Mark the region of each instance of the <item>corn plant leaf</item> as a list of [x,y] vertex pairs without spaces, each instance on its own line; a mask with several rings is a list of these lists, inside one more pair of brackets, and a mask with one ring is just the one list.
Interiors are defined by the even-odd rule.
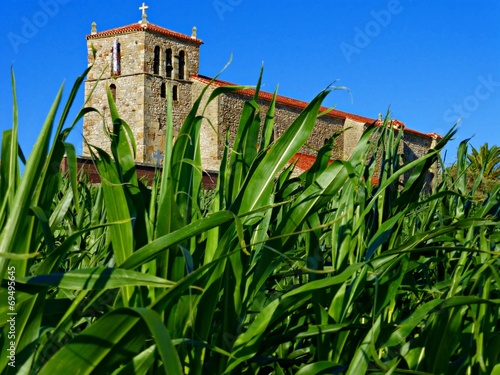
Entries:
[[260,142],[260,150],[266,150],[270,145],[273,138],[274,130],[274,122],[276,106],[277,88],[274,92],[273,97],[269,105],[266,115],[262,131]]
[[55,247],[55,242],[54,237],[50,228],[49,221],[44,212],[40,207],[35,206],[31,206],[30,209],[37,218],[38,222],[41,227],[44,237],[45,243],[49,252],[53,251]]
[[49,221],[50,229],[53,233],[56,230],[61,227],[62,222],[72,207],[73,203],[76,207],[76,203],[73,201],[79,198],[74,199],[74,191],[72,185],[71,189],[67,189],[66,191],[53,210],[50,216]]
[[395,330],[391,332],[387,340],[380,345],[390,347],[400,344],[406,338],[420,322],[424,319],[435,309],[443,303],[443,301],[437,299],[428,302],[420,306],[407,318],[402,322],[400,322]]
[[65,289],[82,290],[97,290],[118,288],[126,286],[144,285],[154,287],[169,287],[173,285],[173,282],[151,275],[144,274],[140,272],[115,268],[104,268],[98,267],[96,268],[89,268],[61,273],[57,272],[46,275],[41,275],[24,278],[19,278],[18,282],[22,284],[44,286],[51,286]]
[[247,180],[245,187],[241,191],[231,209],[234,212],[249,212],[261,207],[267,203],[268,197],[272,192],[274,187],[274,181],[277,176],[279,171],[284,167],[299,150],[308,139],[315,125],[319,109],[324,99],[330,91],[326,90],[317,95],[293,123],[273,145]]
[[107,90],[108,102],[113,125],[113,134],[111,138],[111,149],[117,168],[120,180],[123,184],[128,207],[130,214],[128,215],[134,219],[133,224],[135,242],[135,246],[140,247],[148,243],[145,214],[146,210],[137,175],[136,170],[135,160],[137,152],[137,147],[132,130],[128,124],[122,119],[119,116],[110,88],[108,86]]
[[63,126],[67,120],[68,115],[80,88],[84,81],[87,74],[91,68],[90,65],[76,80],[73,85],[62,111],[58,124],[55,130],[55,137],[49,150],[46,157],[46,161],[41,172],[40,177],[41,183],[37,184],[36,199],[34,199],[33,204],[39,206],[44,210],[48,210],[59,188],[60,174],[60,166],[66,150],[65,141],[71,131],[82,117],[87,113],[96,112],[96,109],[90,107],[81,109],[74,120],[71,126],[63,130]]
[[[11,159],[17,158],[17,154],[12,154],[11,145],[13,141],[12,137],[14,132],[11,130],[5,130],[2,135],[1,153],[0,157],[3,162],[0,166],[0,190],[1,196],[0,205],[1,211],[0,224],[4,222],[9,211],[13,209],[13,202],[16,190],[19,183],[20,176],[19,175],[19,167],[17,163],[13,163]],[[14,167],[14,170],[10,169]]]
[[121,266],[123,269],[133,269],[153,259],[163,251],[185,240],[211,229],[232,221],[235,221],[237,226],[242,226],[237,217],[231,211],[218,211],[202,219],[196,221],[183,228],[159,238],[138,250],[127,259]]
[[[27,214],[32,201],[38,201],[37,197],[33,198],[33,194],[37,188],[37,182],[41,178],[41,174],[47,153],[48,146],[56,112],[61,100],[63,87],[61,87],[51,108],[30,156],[27,163],[21,182],[13,200],[13,206],[17,208],[11,212],[0,234],[0,253],[18,253],[25,254],[29,252],[29,245],[20,246],[23,242],[21,238],[27,239],[22,231],[27,229],[26,226],[31,226],[33,221]],[[14,263],[20,275],[24,275],[26,271],[27,261],[14,261]],[[0,257],[0,278],[3,278],[7,265],[6,258]],[[15,144],[15,151],[14,156],[17,152],[17,144]]]
[[228,170],[228,176],[226,190],[229,197],[230,201],[234,201],[239,192],[244,181],[248,174],[251,165],[257,155],[258,140],[260,127],[260,108],[258,104],[258,98],[262,79],[263,69],[262,67],[255,90],[253,99],[244,103],[231,152]]
[[355,354],[350,363],[346,375],[362,374],[366,373],[370,363],[369,349],[372,343],[376,342],[381,330],[381,316],[379,316],[373,324],[371,328],[363,340],[361,344],[356,350]]
[[466,309],[456,308],[445,309],[441,314],[433,314],[427,323],[425,332],[426,336],[425,349],[425,355],[424,360],[431,373],[448,373],[451,356],[461,339],[463,332],[460,326],[462,325],[462,317]]
[[155,359],[155,355],[156,345],[152,345],[142,352],[137,355],[125,366],[114,371],[112,375],[146,375],[154,363]]
[[344,366],[328,361],[320,361],[313,363],[309,364],[302,367],[296,372],[296,375],[314,375],[327,374],[338,373],[344,369]]
[[69,143],[65,142],[64,143],[65,148],[68,166],[69,177],[74,198],[74,202],[75,206],[77,212],[80,212],[80,203],[78,191],[78,180],[77,176],[78,172],[77,159],[75,146]]
[[[131,355],[136,355],[142,352],[145,340],[152,335],[157,349],[163,362],[162,366],[167,375],[182,375],[182,369],[179,358],[170,337],[159,315],[152,310],[141,308],[121,308],[106,315],[73,339],[52,357],[41,370],[38,374],[66,374],[68,368],[74,369],[74,374],[90,374],[96,372],[108,371],[128,362]],[[117,348],[128,351],[128,355],[123,354],[112,356]],[[113,357],[113,361],[108,360]]]
[[447,308],[467,306],[471,305],[480,304],[500,304],[500,299],[487,299],[479,298],[475,296],[455,296],[445,299],[441,306],[443,309]]
[[34,273],[37,275],[49,274],[55,270],[56,270],[60,263],[64,258],[69,250],[73,247],[78,238],[80,238],[83,234],[103,228],[104,228],[113,224],[103,224],[92,227],[89,227],[85,229],[75,232],[68,236],[65,241],[54,249],[37,267]]
[[244,361],[256,355],[261,342],[266,335],[265,333],[269,326],[273,323],[280,320],[285,315],[307,302],[312,298],[313,292],[324,288],[343,283],[355,273],[364,264],[357,264],[349,267],[340,274],[332,277],[310,282],[287,293],[280,298],[271,302],[261,311],[257,315],[252,323],[247,330],[238,337],[231,352],[234,358],[229,360],[225,373],[229,373],[237,366]]
[[109,222],[121,223],[112,225],[109,229],[117,264],[120,265],[133,253],[134,240],[133,239],[133,232],[130,213],[128,208],[128,204],[116,164],[111,159],[107,153],[100,149],[97,149],[99,157],[96,162],[99,173],[101,177],[101,181],[106,209]]

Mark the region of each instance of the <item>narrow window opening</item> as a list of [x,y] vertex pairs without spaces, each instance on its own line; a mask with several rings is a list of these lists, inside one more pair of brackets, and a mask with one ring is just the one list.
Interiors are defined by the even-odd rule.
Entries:
[[116,86],[115,84],[111,84],[109,87],[112,95],[113,100],[116,104]]
[[155,74],[159,74],[160,60],[160,48],[159,46],[155,46],[154,53],[153,72]]
[[166,74],[167,78],[171,78],[172,76],[173,67],[172,62],[172,49],[170,48],[166,50]]
[[185,79],[185,53],[184,51],[180,51],[179,54],[179,61],[178,74],[178,78],[182,80]]
[[164,82],[161,84],[161,88],[160,90],[161,92],[160,91],[161,98],[165,98],[166,96],[166,86]]
[[178,99],[178,90],[177,85],[174,85],[172,91],[172,99],[175,101],[179,100]]
[[117,76],[121,74],[121,48],[120,44],[118,40],[114,40],[113,44],[112,53],[112,74],[113,76]]

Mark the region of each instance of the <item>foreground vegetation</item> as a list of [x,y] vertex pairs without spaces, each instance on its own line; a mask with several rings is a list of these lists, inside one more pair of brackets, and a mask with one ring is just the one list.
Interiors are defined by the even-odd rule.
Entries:
[[[254,98],[245,104],[234,145],[225,150],[215,193],[202,192],[199,133],[203,110],[198,99],[173,144],[167,138],[162,178],[158,175],[149,189],[137,178],[134,162],[134,144],[128,125],[120,119],[110,96],[113,131],[110,135],[111,154],[92,147],[102,184],[96,187],[77,177],[75,148],[64,141],[74,125],[89,109],[83,109],[67,129],[67,114],[86,72],[73,89],[57,123],[62,90],[58,95],[21,176],[18,140],[17,107],[14,99],[14,126],[2,135],[0,180],[0,275],[4,282],[0,291],[0,325],[2,329],[0,367],[4,373],[21,374],[110,374],[350,374],[376,373],[399,374],[500,374],[500,277],[499,273],[500,185],[496,184],[483,200],[472,199],[479,183],[468,184],[467,142],[460,144],[454,174],[444,171],[434,186],[426,186],[428,173],[438,164],[440,151],[455,133],[452,129],[429,154],[404,166],[397,151],[402,134],[387,126],[368,128],[348,161],[330,161],[331,142],[321,149],[315,165],[296,178],[287,163],[309,137],[328,89],[319,94],[280,138],[271,143],[275,103],[263,114]],[[15,267],[15,369],[9,363],[9,273]],[[59,167],[66,152],[70,173],[64,177]],[[217,88],[209,99],[236,88]],[[167,134],[172,134],[172,117],[168,115]],[[378,177],[378,186],[372,185],[373,176]]]

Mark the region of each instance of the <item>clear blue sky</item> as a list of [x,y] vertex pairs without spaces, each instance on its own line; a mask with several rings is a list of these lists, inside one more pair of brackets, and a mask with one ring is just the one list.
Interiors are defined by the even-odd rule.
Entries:
[[[453,162],[455,148],[460,140],[474,136],[471,142],[476,148],[484,143],[500,145],[500,2],[495,0],[454,0],[428,1],[420,0],[280,1],[258,0],[152,0],[147,2],[149,22],[190,35],[192,26],[197,25],[198,37],[202,40],[200,73],[209,76],[216,75],[233,54],[233,61],[220,79],[242,84],[255,84],[262,62],[265,66],[264,89],[272,92],[278,83],[280,94],[308,101],[332,82],[349,88],[351,92],[337,91],[332,93],[325,104],[349,112],[375,118],[390,107],[393,115],[412,129],[443,134],[462,116],[457,140],[448,148],[447,162]],[[141,19],[140,1],[122,0],[2,0],[0,52],[0,131],[10,128],[12,123],[12,100],[10,80],[10,65],[15,68],[19,105],[20,141],[25,153],[29,153],[60,85],[65,80],[67,95],[76,77],[86,68],[87,53],[85,36],[90,33],[91,22],[95,21],[99,31],[134,23]],[[70,138],[81,154],[81,123]],[[84,93],[80,93],[77,105],[82,105]]]

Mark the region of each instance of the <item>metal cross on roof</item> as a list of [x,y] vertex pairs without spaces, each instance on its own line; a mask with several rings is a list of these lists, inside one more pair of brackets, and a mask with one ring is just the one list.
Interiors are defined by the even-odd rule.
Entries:
[[147,16],[146,11],[149,7],[143,2],[141,7],[138,9],[142,11],[142,23],[147,23]]
[[161,162],[164,158],[164,156],[159,152],[161,151],[157,150],[156,151],[153,155],[153,159],[157,160],[156,161],[156,166],[160,166]]

